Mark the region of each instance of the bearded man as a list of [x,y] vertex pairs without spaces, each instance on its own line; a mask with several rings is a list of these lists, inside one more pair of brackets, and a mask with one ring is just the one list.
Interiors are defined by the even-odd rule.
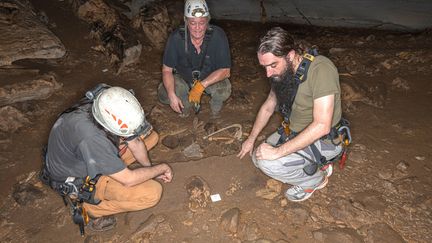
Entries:
[[[275,27],[270,30],[262,37],[257,53],[259,63],[265,68],[267,76],[271,82],[271,90],[266,100],[260,108],[251,132],[237,156],[243,158],[248,152],[252,157],[253,163],[267,175],[284,183],[292,185],[285,193],[285,197],[292,201],[302,201],[308,199],[317,190],[325,187],[332,172],[332,164],[327,162],[339,156],[343,150],[337,130],[340,126],[341,116],[341,109],[340,88],[338,72],[334,64],[327,58],[309,50],[294,42],[294,41],[283,28]],[[281,127],[253,151],[255,140],[266,125],[276,109],[285,117]]]

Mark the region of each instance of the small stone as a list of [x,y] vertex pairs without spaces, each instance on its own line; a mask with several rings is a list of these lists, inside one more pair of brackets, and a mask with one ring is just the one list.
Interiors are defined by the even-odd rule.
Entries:
[[224,230],[231,233],[235,233],[238,231],[238,227],[240,212],[239,208],[233,208],[228,210],[221,216],[220,227]]
[[396,168],[401,171],[403,172],[407,170],[409,166],[409,164],[405,161],[403,160],[399,162]]
[[381,179],[388,180],[392,177],[392,172],[388,170],[384,170],[386,171],[382,171],[378,172],[378,175]]
[[186,157],[191,158],[201,158],[203,157],[202,148],[201,150],[201,146],[194,142],[183,150],[183,153]]
[[347,50],[344,48],[331,48],[330,50],[329,48],[329,53],[332,55],[337,55],[337,54],[345,52]]
[[207,231],[209,230],[209,226],[206,224],[205,223],[202,227],[202,230]]
[[273,179],[269,179],[268,181],[267,179],[266,186],[268,189],[278,193],[280,193],[282,188],[282,183],[279,181]]
[[14,185],[13,189],[12,196],[17,203],[22,206],[24,206],[28,204],[29,203],[34,204],[34,200],[42,199],[44,196],[43,192],[32,184],[30,183],[19,183]]
[[[308,209],[306,207],[299,205],[295,205],[291,208],[288,208],[285,210],[287,218],[294,219],[296,219],[291,222],[298,225],[302,225],[306,223],[307,221],[311,216]],[[317,215],[319,214],[314,214]]]
[[388,181],[384,181],[383,185],[384,189],[392,193],[396,193],[397,191],[394,185],[392,185],[394,184]]
[[288,204],[288,200],[286,198],[282,198],[279,203],[280,203],[281,208],[282,207],[286,207]]
[[259,197],[269,200],[271,200],[280,195],[280,193],[273,191],[267,188],[264,188],[257,191],[256,192],[256,196]]
[[258,237],[259,228],[258,224],[256,222],[250,223],[252,224],[247,225],[246,230],[246,240],[251,241],[257,240],[259,236]]
[[372,41],[376,39],[374,35],[368,35],[370,36],[366,37],[366,41]]
[[352,149],[356,151],[366,151],[366,149],[367,149],[365,145],[357,143],[353,145]]
[[162,139],[162,144],[167,147],[171,149],[174,149],[178,147],[179,145],[179,140],[177,136],[173,135],[170,135],[166,136],[166,137]]
[[388,70],[390,70],[392,67],[391,63],[390,65],[390,60],[388,59],[383,62],[380,62],[382,63],[380,64]]
[[395,78],[392,82],[392,85],[394,89],[398,89],[406,91],[410,89],[410,88],[407,81],[405,79],[399,77]]
[[426,158],[427,157],[421,156],[415,156],[415,159],[420,161],[424,161]]

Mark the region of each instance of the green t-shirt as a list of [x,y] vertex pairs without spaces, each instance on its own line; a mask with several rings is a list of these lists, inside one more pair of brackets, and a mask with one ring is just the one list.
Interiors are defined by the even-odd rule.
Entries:
[[335,99],[332,123],[333,127],[339,122],[342,113],[341,104],[341,92],[338,71],[334,64],[327,58],[323,56],[316,56],[314,60],[311,64],[308,71],[306,80],[300,84],[292,108],[292,112],[290,118],[290,129],[296,132],[300,132],[310,124],[313,120],[313,101],[318,98],[333,94]]

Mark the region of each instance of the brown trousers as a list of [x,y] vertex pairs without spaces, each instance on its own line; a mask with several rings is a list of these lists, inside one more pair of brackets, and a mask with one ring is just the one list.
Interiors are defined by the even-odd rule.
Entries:
[[[162,192],[162,187],[160,183],[154,180],[149,180],[137,185],[130,187],[126,187],[117,181],[108,176],[101,176],[96,184],[96,192],[95,197],[102,201],[97,205],[95,205],[84,203],[84,207],[91,217],[95,217],[95,218],[124,212],[142,210],[154,206],[159,202]],[[147,150],[149,150],[157,144],[159,136],[154,130],[150,135],[145,138],[141,137],[146,146]],[[126,148],[126,152],[121,157],[125,164],[128,165],[136,161],[130,150]]]

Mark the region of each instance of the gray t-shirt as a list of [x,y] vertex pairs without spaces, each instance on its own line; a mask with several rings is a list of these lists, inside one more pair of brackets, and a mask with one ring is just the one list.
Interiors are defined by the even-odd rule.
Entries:
[[87,175],[93,178],[98,174],[109,175],[120,171],[127,167],[118,156],[118,149],[107,137],[104,131],[97,127],[92,121],[91,104],[87,104],[72,112],[61,115],[55,123],[51,131],[49,136],[47,156],[47,167],[53,179],[63,181],[69,176],[85,178]]
[[[179,28],[172,32],[167,41],[163,58],[163,64],[171,68],[175,69],[178,74],[187,82],[192,83],[192,71],[197,70],[201,68],[201,74],[199,78],[203,80],[210,74],[215,71],[222,68],[231,68],[231,59],[228,41],[224,31],[219,26],[209,25],[212,30],[211,37],[205,37],[204,41],[207,46],[205,56],[203,50],[198,54],[196,49],[192,43],[189,34],[186,35],[184,29]],[[187,36],[188,48],[189,53],[185,53],[185,39]]]

